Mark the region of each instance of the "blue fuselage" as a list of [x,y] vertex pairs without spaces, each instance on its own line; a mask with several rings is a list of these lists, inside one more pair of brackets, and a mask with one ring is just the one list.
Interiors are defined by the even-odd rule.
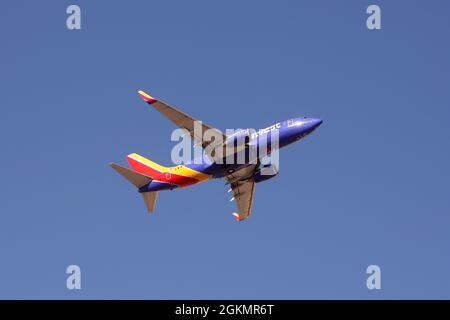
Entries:
[[[281,148],[299,140],[313,132],[323,121],[319,119],[302,117],[287,120],[257,131],[242,130],[236,133],[236,141],[238,136],[244,139],[244,147],[238,152],[233,154],[231,158],[227,158],[222,161],[212,161],[207,155],[202,155],[202,158],[176,167],[171,172],[172,178],[177,176],[177,169],[188,169],[191,180],[184,184],[174,183],[169,178],[164,181],[154,180],[149,184],[139,189],[140,192],[170,190],[204,181],[206,179],[196,179],[197,175],[206,176],[209,178],[222,178],[251,165],[260,164],[263,158],[273,154],[273,150]],[[244,161],[237,161],[238,157],[240,153],[244,153]],[[227,143],[234,142],[234,135],[227,138]]]
[[[253,150],[261,151],[256,155],[258,161],[269,154],[263,150],[267,150],[270,155],[273,147],[277,147],[272,142],[277,135],[278,137],[278,148],[282,148],[299,140],[313,132],[323,121],[316,118],[305,118],[296,118],[277,123],[273,125],[255,132],[249,135],[248,145],[256,147]],[[243,151],[247,160],[244,164],[236,161],[238,154],[234,154],[231,159],[226,159],[221,163],[212,162],[207,156],[203,156],[202,163],[197,164],[193,163],[184,164],[185,166],[197,171],[210,175],[214,178],[220,178],[252,164],[252,158],[249,154],[249,147]]]

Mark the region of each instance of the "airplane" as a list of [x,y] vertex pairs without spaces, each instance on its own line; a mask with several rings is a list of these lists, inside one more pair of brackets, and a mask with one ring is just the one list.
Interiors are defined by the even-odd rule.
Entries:
[[[188,134],[204,148],[212,148],[212,141],[203,141],[203,137],[195,128],[195,122],[200,123],[203,131],[210,130],[224,139],[213,148],[222,148],[232,146],[232,156],[234,160],[239,152],[245,152],[244,161],[225,161],[224,156],[229,154],[217,152],[217,156],[202,153],[202,161],[196,161],[168,167],[160,165],[135,153],[129,154],[126,158],[131,169],[110,162],[110,166],[135,186],[142,195],[148,212],[153,213],[155,206],[158,191],[178,189],[216,178],[223,178],[230,187],[228,191],[232,193],[232,199],[237,203],[237,211],[232,214],[237,221],[242,221],[250,217],[251,213],[254,193],[256,184],[274,177],[279,173],[276,164],[264,164],[264,159],[271,155],[273,146],[281,148],[300,140],[310,134],[322,124],[322,120],[317,118],[303,117],[286,120],[255,132],[248,129],[244,130],[238,130],[235,134],[227,136],[219,130],[209,126],[182,112],[160,100],[156,99],[142,90],[138,92],[142,99],[150,106],[173,122],[178,127],[186,130]],[[262,152],[257,152],[250,158],[249,146],[261,147]],[[245,135],[243,149],[236,148],[237,139]],[[278,146],[274,145],[271,138],[278,134]]]

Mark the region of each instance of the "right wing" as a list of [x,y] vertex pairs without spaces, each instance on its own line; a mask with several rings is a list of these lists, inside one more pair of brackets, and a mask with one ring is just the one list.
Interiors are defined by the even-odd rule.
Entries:
[[219,130],[202,123],[202,132],[198,133],[194,131],[194,123],[199,121],[192,117],[163,102],[152,97],[143,91],[142,90],[138,92],[143,99],[145,101],[170,120],[179,127],[187,130],[191,136],[191,137],[200,142],[202,142],[202,147],[205,148],[209,145],[215,141],[203,141],[203,137],[202,134],[207,130],[214,130],[214,136],[222,137],[222,143],[226,141],[226,136]]

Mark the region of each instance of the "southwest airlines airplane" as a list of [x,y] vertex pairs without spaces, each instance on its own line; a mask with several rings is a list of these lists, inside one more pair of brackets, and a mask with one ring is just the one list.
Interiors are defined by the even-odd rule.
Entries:
[[[278,174],[278,168],[274,163],[264,164],[264,160],[272,154],[272,147],[278,149],[297,141],[308,135],[321,125],[322,119],[302,117],[287,120],[258,131],[239,130],[232,135],[227,136],[218,130],[201,122],[201,132],[208,131],[222,139],[210,141],[204,141],[202,134],[196,130],[195,123],[199,121],[142,91],[138,92],[145,102],[170,120],[179,127],[185,129],[192,138],[201,143],[202,148],[226,148],[232,146],[231,159],[235,160],[240,152],[244,154],[244,161],[229,161],[230,153],[222,152],[217,152],[216,156],[202,154],[202,161],[194,161],[181,165],[166,167],[151,161],[135,153],[128,155],[127,160],[131,169],[113,163],[109,165],[134,185],[142,195],[149,213],[153,212],[158,192],[193,185],[214,178],[223,178],[230,186],[229,192],[233,193],[233,199],[237,205],[237,212],[232,213],[237,221],[245,220],[250,216],[255,188],[255,184],[270,179]],[[239,139],[243,141],[242,148],[236,147],[236,143]],[[249,147],[256,148],[256,153],[249,152]],[[276,146],[274,137],[278,138]]]

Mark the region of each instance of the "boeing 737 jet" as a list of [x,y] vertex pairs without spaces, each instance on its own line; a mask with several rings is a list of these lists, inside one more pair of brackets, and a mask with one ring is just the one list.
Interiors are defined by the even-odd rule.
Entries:
[[[142,195],[149,213],[153,212],[158,192],[164,190],[171,190],[196,184],[214,178],[223,178],[230,187],[229,191],[233,195],[232,199],[237,203],[237,210],[232,214],[238,222],[244,220],[250,216],[252,207],[255,184],[270,179],[278,174],[278,166],[273,163],[265,163],[265,159],[271,156],[275,148],[279,149],[303,138],[311,133],[322,124],[322,120],[315,118],[302,117],[287,120],[257,131],[247,129],[238,131],[231,135],[225,135],[219,130],[202,123],[198,132],[198,120],[139,90],[140,95],[145,102],[170,120],[177,126],[184,130],[207,151],[213,149],[217,152],[203,152],[200,161],[193,161],[179,165],[167,167],[160,165],[135,153],[129,154],[127,160],[131,169],[113,163],[109,165],[135,186]],[[217,138],[206,142],[202,133],[208,130]],[[243,155],[243,161],[236,161],[237,154]],[[241,149],[239,146],[238,141],[243,141]],[[231,145],[231,154],[223,150],[229,150]]]

